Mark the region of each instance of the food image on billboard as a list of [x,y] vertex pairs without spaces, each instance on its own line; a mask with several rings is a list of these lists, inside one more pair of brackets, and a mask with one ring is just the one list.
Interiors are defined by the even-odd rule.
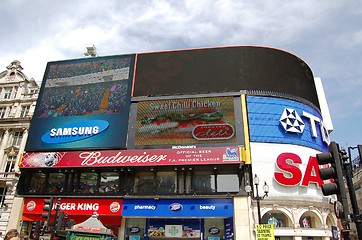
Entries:
[[78,149],[99,148],[104,149],[125,148],[127,132],[130,101],[131,85],[133,79],[134,55],[126,55],[122,56],[101,57],[52,62],[48,63],[33,119],[31,123],[28,141],[26,147],[26,151],[43,151],[65,149]]
[[233,97],[228,97],[191,98],[179,99],[167,99],[138,102],[135,132],[135,146],[166,145],[199,144],[222,143],[236,143],[235,128],[235,118]]

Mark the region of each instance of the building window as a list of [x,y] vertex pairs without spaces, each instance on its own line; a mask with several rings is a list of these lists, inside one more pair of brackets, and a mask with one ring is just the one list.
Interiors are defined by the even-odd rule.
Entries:
[[48,192],[54,194],[64,192],[65,186],[65,174],[63,173],[49,173],[49,183]]
[[137,194],[143,194],[141,195],[149,194],[153,194],[154,192],[154,184],[155,180],[154,173],[152,172],[139,172],[136,174],[135,183],[135,187],[134,192]]
[[215,175],[214,176],[213,172],[194,172],[192,179],[192,186],[193,192],[198,193],[209,193],[216,192]]
[[6,114],[6,109],[8,108],[4,107],[1,107],[0,110],[0,118],[5,118]]
[[263,224],[273,224],[275,228],[280,227],[292,227],[291,224],[291,222],[286,215],[282,212],[278,210],[273,210],[263,215],[261,222]]
[[2,89],[4,90],[4,96],[3,94],[4,97],[2,98],[6,99],[10,99],[11,98],[11,94],[12,90],[11,88],[6,88]]
[[100,193],[114,193],[119,191],[120,181],[119,173],[117,172],[102,172],[101,175],[100,186],[100,190],[99,188]]
[[23,132],[19,131],[15,131],[13,134],[13,138],[11,146],[20,146],[20,145],[22,141],[23,136]]
[[98,173],[94,172],[85,172],[80,174],[80,178],[79,182],[78,191],[82,193],[94,193],[98,189],[97,187],[98,177]]
[[5,163],[4,172],[6,173],[10,173],[14,171],[14,169],[16,162],[16,156],[11,156],[7,155],[6,161]]
[[20,117],[23,118],[28,116],[30,111],[30,105],[26,105],[28,106],[22,106],[21,110]]
[[13,96],[13,98],[16,98],[17,96],[18,91],[18,87],[14,87]]
[[172,194],[176,193],[177,189],[177,176],[176,172],[157,172],[156,177],[156,192],[159,194]]
[[8,188],[0,187],[0,207],[3,207],[4,205],[6,195],[7,189]]
[[29,193],[44,193],[46,180],[46,174],[44,173],[32,173],[29,185]]
[[239,190],[239,179],[237,174],[218,174],[217,177],[217,187],[216,191],[219,192],[238,192]]

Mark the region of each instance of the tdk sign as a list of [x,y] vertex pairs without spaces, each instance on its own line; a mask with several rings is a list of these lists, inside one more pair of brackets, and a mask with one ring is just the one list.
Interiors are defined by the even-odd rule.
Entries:
[[[289,108],[285,108],[281,116],[279,121],[282,126],[286,132],[291,133],[302,134],[305,128],[305,123],[295,109]],[[328,132],[325,127],[321,119],[305,111],[302,111],[302,117],[306,118],[308,122],[309,120],[310,126],[311,135],[314,139],[318,137],[317,130],[318,124],[322,136],[321,136],[323,141],[327,144],[329,144],[330,140]]]
[[68,124],[55,128],[53,128],[42,136],[42,142],[46,143],[55,144],[72,142],[81,140],[95,136],[106,130],[109,126],[109,122],[102,120],[87,120],[89,121],[84,121]]

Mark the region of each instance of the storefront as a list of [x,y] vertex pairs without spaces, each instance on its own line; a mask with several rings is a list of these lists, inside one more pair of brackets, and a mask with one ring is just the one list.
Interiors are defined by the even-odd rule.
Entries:
[[[58,214],[63,211],[64,215],[63,224],[66,224],[66,222],[72,221],[75,223],[79,223],[85,221],[95,213],[99,214],[99,220],[108,228],[112,230],[114,234],[118,234],[121,225],[122,205],[122,199],[110,199],[88,198],[61,198],[60,201]],[[34,222],[41,220],[41,215],[43,211],[44,201],[47,198],[24,198],[24,205],[22,218],[23,222],[23,225],[27,225],[29,226]],[[53,204],[52,217],[51,221],[54,222],[55,211],[57,202],[55,200]]]
[[125,227],[125,239],[130,240],[165,239],[200,239],[215,240],[226,239],[233,240],[233,203],[232,199],[206,199],[194,198],[192,199],[124,199],[122,214],[126,220]]

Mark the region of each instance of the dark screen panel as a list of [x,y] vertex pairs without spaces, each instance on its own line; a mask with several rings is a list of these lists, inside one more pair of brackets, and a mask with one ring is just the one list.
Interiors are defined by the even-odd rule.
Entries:
[[133,96],[153,96],[183,94],[211,93],[216,92],[225,92],[245,90],[254,90],[271,91],[296,96],[307,100],[319,107],[319,104],[314,83],[313,75],[308,65],[296,56],[281,50],[259,47],[228,47],[226,48],[216,48],[152,53],[138,54]]

